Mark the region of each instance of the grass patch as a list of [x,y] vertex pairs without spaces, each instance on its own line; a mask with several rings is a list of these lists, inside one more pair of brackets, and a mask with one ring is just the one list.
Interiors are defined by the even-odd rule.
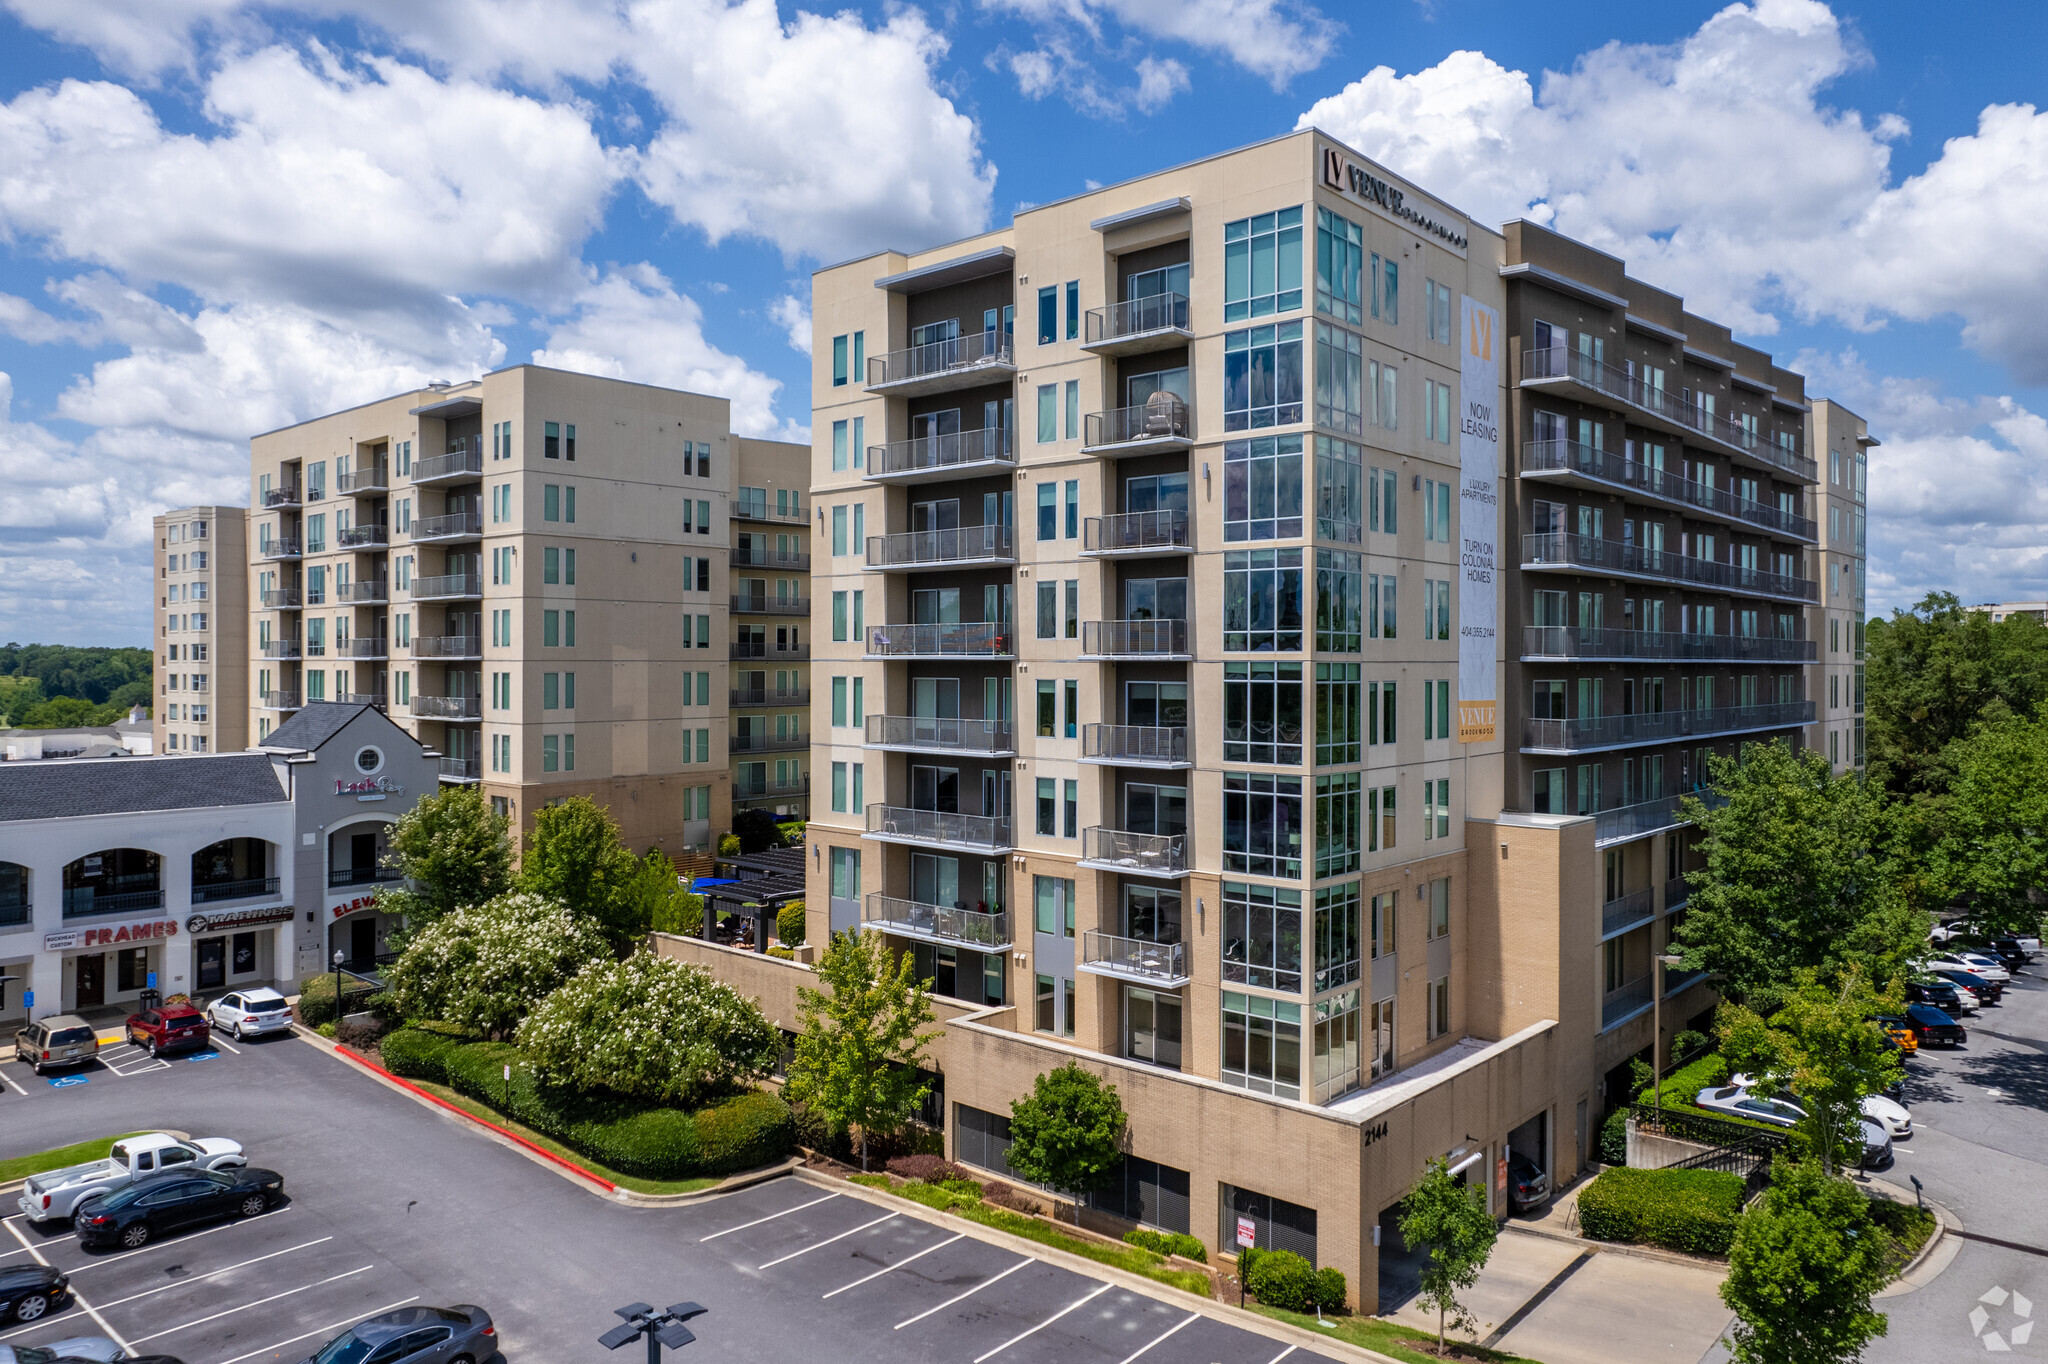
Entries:
[[[1408,1325],[1370,1316],[1325,1316],[1320,1326],[1315,1315],[1288,1311],[1257,1304],[1247,1304],[1254,1312],[1412,1364],[1444,1364],[1434,1352],[1434,1335]],[[1452,1357],[1483,1361],[1489,1364],[1538,1364],[1512,1352],[1493,1350],[1451,1338]],[[1420,1349],[1409,1343],[1420,1341],[1424,1348]]]
[[953,1210],[970,1220],[1206,1297],[1210,1294],[1211,1279],[1206,1273],[1166,1268],[1164,1257],[1136,1246],[1110,1246],[1067,1235],[1042,1220],[976,1201],[962,1202]]
[[430,1081],[414,1079],[407,1082],[464,1112],[492,1123],[581,1168],[589,1170],[619,1187],[642,1194],[657,1195],[696,1193],[723,1183],[723,1176],[708,1176],[679,1180],[658,1180],[627,1175],[611,1170],[594,1160],[506,1116],[494,1108],[467,1097],[444,1085]]
[[0,1160],[0,1183],[9,1183],[52,1170],[106,1158],[114,1142],[143,1133],[131,1132],[103,1138],[97,1138],[33,1154]]

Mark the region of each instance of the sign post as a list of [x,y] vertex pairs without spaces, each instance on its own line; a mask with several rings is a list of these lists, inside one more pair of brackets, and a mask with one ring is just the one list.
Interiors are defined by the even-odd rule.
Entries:
[[[1235,1238],[1241,1252],[1254,1246],[1256,1239],[1256,1225],[1253,1219],[1245,1217],[1236,1218]],[[1245,1277],[1242,1256],[1240,1252],[1238,1276],[1240,1285],[1240,1307],[1244,1307],[1245,1291]]]

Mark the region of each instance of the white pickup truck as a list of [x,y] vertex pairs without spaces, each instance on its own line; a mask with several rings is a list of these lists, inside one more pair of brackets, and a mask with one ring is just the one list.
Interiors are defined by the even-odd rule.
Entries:
[[181,1134],[158,1132],[117,1140],[108,1158],[34,1175],[26,1180],[18,1206],[31,1221],[42,1222],[69,1219],[78,1202],[89,1195],[107,1193],[167,1169],[193,1168],[208,1169],[246,1166],[247,1159],[239,1142],[218,1138],[190,1139]]

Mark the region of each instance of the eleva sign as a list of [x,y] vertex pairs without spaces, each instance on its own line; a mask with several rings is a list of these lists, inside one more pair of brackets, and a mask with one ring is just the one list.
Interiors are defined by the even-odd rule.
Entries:
[[1448,245],[1462,251],[1468,246],[1468,238],[1450,225],[1409,204],[1405,192],[1350,161],[1334,148],[1323,148],[1323,180],[1328,185],[1376,207],[1422,232],[1436,237]]

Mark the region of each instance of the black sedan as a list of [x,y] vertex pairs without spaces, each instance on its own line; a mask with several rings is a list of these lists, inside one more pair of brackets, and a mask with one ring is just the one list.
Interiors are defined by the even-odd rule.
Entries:
[[37,1264],[0,1267],[0,1320],[31,1322],[42,1318],[48,1312],[69,1303],[68,1275],[54,1268]]
[[410,1306],[366,1319],[326,1344],[303,1364],[362,1364],[373,1359],[378,1364],[481,1364],[498,1356],[498,1344],[490,1316],[482,1307],[459,1304],[449,1308]]
[[1947,980],[1924,980],[1908,981],[1905,987],[1905,998],[1912,1004],[1930,1006],[1954,1015],[1963,1012],[1963,1004],[1953,985]]
[[2001,1000],[2004,987],[2002,983],[1989,981],[1974,972],[1950,968],[1938,967],[1933,969],[1933,974],[1952,985],[1966,988],[1974,992],[1982,1005],[1995,1005]]
[[282,1176],[274,1171],[247,1167],[211,1170],[185,1170],[127,1186],[112,1194],[83,1200],[72,1218],[82,1246],[115,1245],[130,1249],[139,1248],[161,1233],[236,1216],[256,1216],[269,1209],[282,1194]]
[[1916,1003],[1907,1005],[1906,1022],[1921,1044],[1939,1043],[1952,1046],[1965,1044],[1967,1040],[1966,1029],[1945,1012],[1930,1005]]

